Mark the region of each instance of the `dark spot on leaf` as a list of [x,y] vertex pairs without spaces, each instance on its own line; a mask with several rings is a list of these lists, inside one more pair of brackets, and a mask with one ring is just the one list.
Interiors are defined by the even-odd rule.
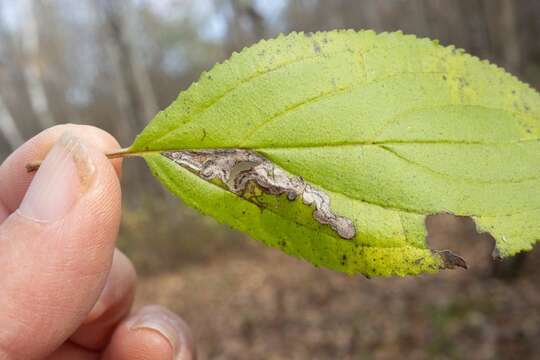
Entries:
[[461,257],[456,254],[455,254],[449,250],[444,250],[440,251],[433,251],[440,256],[443,262],[445,268],[450,269],[452,269],[456,267],[460,267],[465,269],[469,268],[465,260]]
[[295,192],[289,191],[287,194],[287,199],[291,201],[293,201],[297,198],[297,194]]
[[319,53],[321,52],[321,48],[319,44],[320,43],[314,42],[313,43],[313,49],[315,53]]
[[491,255],[493,259],[498,260],[502,259],[499,249],[498,250],[497,246],[494,246],[493,250]]

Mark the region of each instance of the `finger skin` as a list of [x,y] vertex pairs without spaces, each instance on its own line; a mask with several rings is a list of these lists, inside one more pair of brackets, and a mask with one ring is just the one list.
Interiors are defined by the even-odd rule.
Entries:
[[110,343],[103,356],[102,360],[152,360],[156,359],[173,360],[173,350],[167,339],[157,332],[152,330],[144,329],[132,331],[123,323],[115,332]]
[[[69,132],[82,139],[88,144],[104,153],[120,149],[120,146],[116,140],[109,134],[102,130],[92,126],[67,124],[52,127],[42,132],[34,137],[24,144],[6,159],[0,167],[0,215],[5,211],[8,215],[17,209],[34,175],[26,170],[25,165],[29,163],[44,159],[47,153],[56,142],[64,133]],[[110,160],[119,176],[121,173],[121,159]],[[0,223],[3,219],[0,217]]]
[[64,344],[52,354],[45,359],[48,360],[97,360],[101,358],[100,354],[96,352],[89,351],[69,342]]
[[96,351],[101,350],[107,345],[114,330],[120,321],[128,315],[133,301],[135,291],[136,279],[136,275],[135,270],[131,262],[123,253],[116,249],[114,254],[113,263],[105,286],[97,302],[92,309],[82,325],[70,339],[74,343],[87,349]]
[[0,197],[0,224],[9,216],[10,212],[6,206],[2,203],[2,202]]
[[181,318],[167,309],[156,305],[149,305],[140,309],[122,322],[115,331],[110,343],[105,351],[103,359],[116,359],[120,360],[129,359],[155,359],[196,360],[196,353],[190,329]]
[[[81,195],[65,217],[51,223],[42,223],[26,217],[15,211],[0,225],[0,317],[0,359],[40,359],[55,350],[72,335],[89,314],[102,290],[110,270],[120,220],[121,202],[120,184],[116,171],[99,147],[111,140],[108,134],[97,140],[102,133],[87,127],[70,126],[75,133],[84,133],[81,138],[87,139],[89,158],[95,168],[93,180],[86,191]],[[64,130],[56,129],[51,134],[39,135],[6,160],[0,169],[2,203],[12,210],[18,206],[30,180],[30,175],[25,173],[24,165],[27,161],[43,158],[50,144]],[[97,142],[98,148],[93,147],[90,141]]]

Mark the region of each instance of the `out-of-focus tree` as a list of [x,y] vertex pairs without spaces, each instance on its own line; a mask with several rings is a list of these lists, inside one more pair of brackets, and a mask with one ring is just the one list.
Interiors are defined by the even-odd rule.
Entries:
[[254,6],[253,1],[247,0],[228,0],[226,1],[218,1],[219,10],[227,15],[227,35],[226,39],[227,45],[226,50],[230,53],[234,51],[238,51],[243,47],[265,37],[266,33],[266,27],[263,18]]
[[[10,116],[16,123],[16,129],[25,138],[29,137],[40,129],[35,113],[32,110],[32,102],[24,74],[23,61],[20,48],[13,39],[13,34],[6,29],[4,18],[3,7],[6,4],[0,0],[0,97],[2,97],[6,116]],[[4,137],[9,137],[5,133]]]
[[101,41],[107,52],[113,72],[113,76],[111,80],[119,111],[118,118],[114,120],[117,125],[116,132],[123,143],[129,143],[137,132],[156,113],[158,109],[150,78],[148,73],[137,57],[137,50],[134,44],[137,29],[136,22],[137,16],[130,3],[126,1],[114,1],[103,0],[95,2],[97,13],[103,26],[98,29]]
[[49,105],[44,86],[43,75],[43,67],[46,65],[42,62],[39,39],[38,26],[36,16],[35,2],[32,0],[23,0],[21,3],[24,9],[24,20],[21,27],[20,36],[22,46],[23,60],[23,71],[29,91],[32,108],[42,128],[52,127],[55,123],[49,108]]
[[[16,125],[11,115],[4,104],[0,96],[0,134],[3,138],[1,149],[2,153],[6,154],[11,149],[16,148],[23,143],[23,138]],[[7,148],[4,144],[8,145]]]

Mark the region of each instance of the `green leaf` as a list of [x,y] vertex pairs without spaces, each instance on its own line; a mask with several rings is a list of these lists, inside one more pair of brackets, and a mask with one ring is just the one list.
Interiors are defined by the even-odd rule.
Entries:
[[372,275],[416,274],[465,264],[462,259],[450,252],[431,251],[426,244],[425,218],[430,214],[445,213],[472,217],[480,231],[490,232],[495,239],[498,253],[505,257],[530,248],[540,237],[540,95],[531,88],[497,67],[452,47],[441,47],[437,42],[396,33],[334,31],[312,34],[296,33],[257,43],[206,73],[165,110],[161,112],[136,139],[129,152],[143,155],[154,174],[187,204],[268,244],[314,264],[349,273]]

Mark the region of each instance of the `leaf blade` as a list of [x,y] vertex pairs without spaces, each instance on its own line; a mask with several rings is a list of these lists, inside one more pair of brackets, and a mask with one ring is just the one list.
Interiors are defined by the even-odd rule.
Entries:
[[[311,35],[295,34],[260,43],[243,51],[204,75],[164,111],[159,114],[137,138],[129,151],[144,152],[150,167],[167,186],[188,204],[273,246],[280,247],[274,239],[299,234],[294,243],[305,244],[294,250],[283,250],[316,264],[351,273],[360,272],[368,275],[413,274],[445,267],[444,258],[426,248],[423,220],[430,214],[446,212],[473,217],[479,229],[491,232],[495,236],[499,253],[509,255],[530,248],[540,236],[538,210],[540,206],[540,94],[502,70],[453,48],[398,33],[376,35],[372,32],[336,31]],[[358,232],[351,242],[344,240],[305,213],[298,215],[286,200],[263,197],[266,209],[244,216],[236,210],[215,210],[208,199],[201,203],[210,186],[213,202],[222,196],[236,208],[255,206],[250,201],[204,180],[193,182],[189,171],[169,163],[159,155],[159,151],[227,148],[255,150],[291,175],[300,176],[329,195],[335,212],[353,220]],[[191,186],[199,189],[187,197],[184,192]],[[270,205],[279,207],[278,212],[269,210]],[[269,227],[280,234],[271,234]],[[347,257],[347,266],[340,263]]]

